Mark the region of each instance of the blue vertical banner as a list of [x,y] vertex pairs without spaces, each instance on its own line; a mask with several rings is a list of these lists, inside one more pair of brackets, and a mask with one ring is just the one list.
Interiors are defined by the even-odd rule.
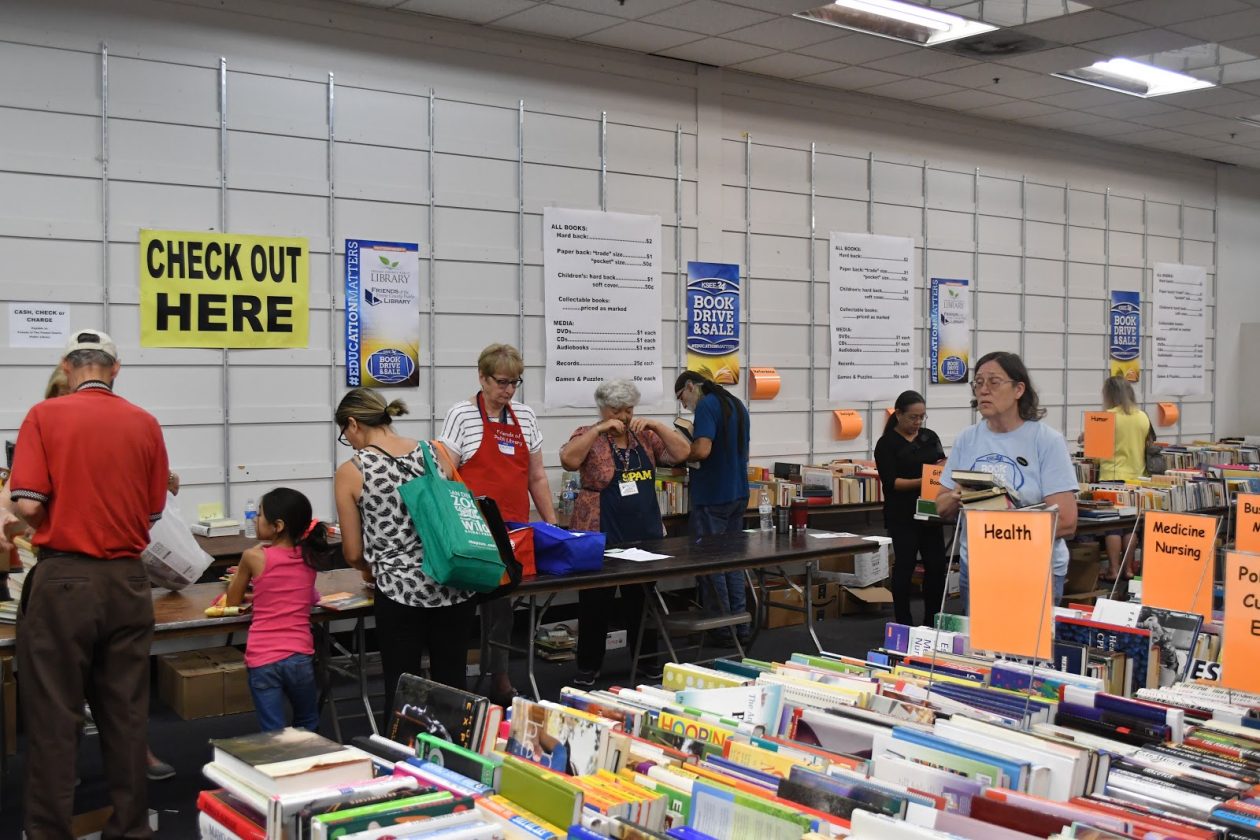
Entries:
[[930,320],[929,353],[930,382],[935,384],[946,383],[966,383],[968,376],[971,341],[969,280],[963,279],[950,279],[932,278],[930,290]]
[[1135,291],[1113,291],[1111,292],[1110,313],[1109,369],[1112,376],[1123,376],[1128,382],[1137,382],[1140,378],[1140,334],[1140,293]]
[[417,244],[346,239],[345,256],[346,334],[346,382],[349,387],[417,387],[419,382],[420,314],[419,253]]
[[725,385],[738,384],[740,377],[740,270],[738,265],[688,261],[687,299],[688,315],[686,341],[688,370],[695,371],[714,382]]

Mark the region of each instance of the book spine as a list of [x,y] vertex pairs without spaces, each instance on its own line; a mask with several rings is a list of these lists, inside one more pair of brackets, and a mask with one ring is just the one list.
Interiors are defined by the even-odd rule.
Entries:
[[202,840],[247,840],[231,831],[202,810],[198,817],[198,825],[199,835]]

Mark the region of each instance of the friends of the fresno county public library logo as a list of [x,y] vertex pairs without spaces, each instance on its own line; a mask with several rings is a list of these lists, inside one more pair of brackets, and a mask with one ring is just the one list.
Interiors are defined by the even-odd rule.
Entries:
[[1017,491],[1022,488],[1025,480],[1024,475],[1018,463],[1014,460],[1000,453],[991,453],[978,457],[971,468],[977,471],[987,472],[996,476],[1006,488]]

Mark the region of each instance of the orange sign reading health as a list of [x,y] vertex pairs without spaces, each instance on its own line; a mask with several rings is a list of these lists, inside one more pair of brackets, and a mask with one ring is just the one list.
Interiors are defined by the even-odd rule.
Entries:
[[1251,692],[1260,692],[1260,669],[1254,666],[1260,654],[1260,555],[1231,551],[1226,554],[1225,569],[1224,627],[1222,643],[1220,683],[1226,687]]
[[1238,551],[1260,553],[1260,495],[1252,494],[1238,494],[1237,502],[1236,547]]
[[1210,618],[1213,590],[1214,546],[1219,519],[1214,516],[1160,512],[1146,512],[1143,536],[1143,561],[1142,602],[1149,606],[1199,614]]
[[1051,567],[1055,514],[1050,511],[1006,511],[976,510],[965,512],[966,520],[971,644],[973,648],[1045,659],[1051,658],[1054,638]]
[[943,465],[924,465],[923,468],[921,486],[921,498],[929,500],[934,500],[938,495],[941,489],[940,481],[943,471]]
[[1084,454],[1085,458],[1112,459],[1115,454],[1115,439],[1116,417],[1112,412],[1085,412],[1084,417]]

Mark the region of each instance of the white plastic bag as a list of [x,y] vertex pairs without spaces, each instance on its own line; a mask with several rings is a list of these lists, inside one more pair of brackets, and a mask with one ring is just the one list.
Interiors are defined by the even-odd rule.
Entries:
[[200,547],[184,520],[173,495],[168,492],[166,506],[162,517],[150,528],[150,544],[140,556],[152,583],[171,590],[178,590],[197,581],[213,561],[212,557]]

